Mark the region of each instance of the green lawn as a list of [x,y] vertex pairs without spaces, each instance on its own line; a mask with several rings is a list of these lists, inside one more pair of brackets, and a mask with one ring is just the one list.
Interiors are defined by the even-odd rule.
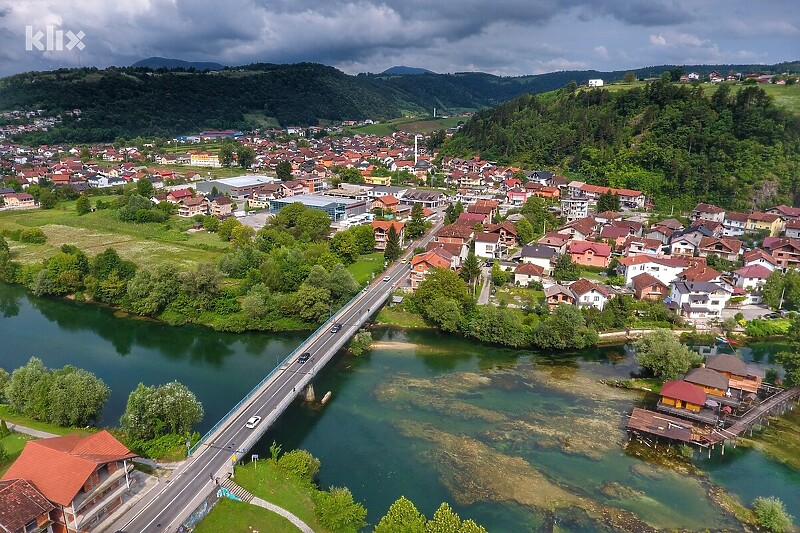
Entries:
[[8,455],[8,459],[4,462],[0,461],[0,476],[4,474],[20,454],[25,445],[25,443],[32,439],[32,437],[17,433],[13,433],[5,438],[0,439],[0,445],[5,450]]
[[[318,523],[315,514],[315,505],[311,497],[316,488],[285,474],[269,460],[260,460],[236,468],[234,481],[257,497],[281,507],[296,515],[317,533],[325,533],[329,531]],[[251,533],[250,526],[261,532],[278,533],[298,531],[289,522],[261,508],[249,511],[250,504],[227,503],[223,501],[213,509],[207,518],[203,520],[195,531],[199,533],[234,532],[244,532]]]
[[[74,202],[62,202],[55,209],[47,210],[41,209],[14,212],[10,211],[0,212],[0,231],[39,226],[47,236],[48,240],[43,246],[9,241],[16,260],[26,263],[36,262],[51,256],[64,244],[73,244],[91,256],[113,247],[123,258],[133,261],[139,265],[172,264],[185,267],[204,262],[216,263],[224,252],[230,247],[229,243],[222,242],[216,235],[201,231],[189,234],[185,232],[192,225],[192,221],[175,217],[162,224],[151,223],[139,224],[119,221],[114,210],[101,210],[81,216],[75,212]],[[106,197],[92,197],[93,206],[99,198],[106,202],[113,200],[114,196]]]
[[63,435],[77,433],[83,432],[76,428],[67,428],[46,423],[35,421],[29,418],[14,412],[9,404],[0,404],[0,419],[6,420],[8,424],[17,424],[37,430],[59,435]]
[[417,117],[406,117],[380,123],[355,127],[346,128],[346,133],[353,134],[369,134],[381,136],[385,136],[397,131],[401,131],[424,134],[454,126],[460,121],[466,121],[468,118],[457,116],[447,118]]
[[406,328],[431,328],[420,315],[412,313],[404,309],[402,305],[394,307],[387,306],[383,306],[375,318],[375,323]]
[[199,524],[194,530],[195,533],[253,533],[257,531],[261,533],[295,533],[300,530],[286,519],[266,509],[242,502],[235,501],[224,497]]
[[494,297],[499,303],[512,304],[527,307],[532,307],[545,300],[544,292],[524,287],[519,287],[507,285],[502,287],[498,287]]
[[358,284],[363,285],[372,279],[372,273],[376,274],[383,271],[384,257],[382,252],[375,252],[370,254],[362,255],[359,260],[352,264],[347,266],[348,272],[349,270]]

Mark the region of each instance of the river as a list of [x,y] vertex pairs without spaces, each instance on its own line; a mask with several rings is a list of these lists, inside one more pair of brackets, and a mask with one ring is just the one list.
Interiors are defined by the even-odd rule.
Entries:
[[[348,486],[369,511],[368,520],[374,524],[394,500],[405,494],[429,517],[441,501],[448,501],[461,516],[475,519],[492,532],[541,531],[612,531],[609,523],[695,530],[736,528],[736,523],[707,496],[711,483],[719,485],[749,505],[756,495],[778,495],[793,515],[800,516],[800,474],[754,449],[727,450],[725,458],[694,458],[697,466],[708,473],[710,482],[643,462],[623,450],[625,414],[645,401],[640,393],[607,387],[597,380],[626,378],[637,369],[631,352],[621,345],[583,351],[579,354],[544,355],[486,346],[426,331],[375,330],[376,348],[359,357],[341,356],[314,384],[318,397],[330,390],[334,399],[323,408],[296,403],[253,451],[264,457],[274,439],[286,449],[303,447],[321,459],[320,485]],[[207,414],[199,430],[207,429],[299,342],[303,335],[225,334],[198,328],[173,328],[149,321],[115,318],[109,309],[34,297],[18,287],[0,286],[0,366],[10,371],[35,354],[51,368],[70,364],[93,371],[113,389],[101,423],[114,425],[123,411],[128,394],[138,383],[157,384],[176,379],[188,385],[203,403]],[[743,352],[746,359],[765,365],[778,347],[763,343]]]

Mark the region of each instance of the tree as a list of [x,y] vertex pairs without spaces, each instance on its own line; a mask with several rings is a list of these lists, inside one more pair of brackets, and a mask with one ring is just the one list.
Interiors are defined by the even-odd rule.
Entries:
[[580,349],[595,344],[598,339],[597,332],[587,326],[585,318],[578,307],[564,304],[560,304],[554,311],[536,325],[532,335],[533,344],[540,348],[551,350],[562,350],[570,348]]
[[352,183],[364,183],[364,179],[363,175],[359,171],[359,170],[353,167],[342,167],[340,166],[333,169],[333,170],[343,182]]
[[573,263],[571,256],[567,254],[564,254],[559,257],[553,270],[553,278],[557,281],[575,281],[579,279],[581,275],[580,265]]
[[629,84],[635,82],[636,80],[636,76],[634,72],[630,71],[629,71],[625,73],[623,80],[624,82]]
[[91,158],[91,153],[88,147],[84,145],[81,149],[80,156],[82,162],[84,163],[88,162]]
[[438,298],[448,298],[456,301],[462,310],[471,307],[474,303],[467,284],[453,270],[434,268],[428,275],[424,281],[420,283],[417,289],[410,297],[413,303],[426,319],[430,319],[438,314],[433,304]]
[[535,231],[530,221],[526,218],[522,218],[515,224],[519,241],[524,245],[531,243],[535,237]]
[[608,192],[602,194],[598,197],[596,207],[596,211],[600,213],[608,211],[617,212],[620,210],[620,203],[619,196],[608,191]]
[[286,160],[282,160],[277,164],[276,169],[276,174],[278,178],[282,181],[288,181],[292,179],[292,165],[290,161]]
[[426,526],[426,532],[431,533],[487,533],[486,529],[478,525],[472,520],[461,521],[460,517],[455,513],[447,503],[442,503]]
[[51,209],[55,207],[58,202],[58,198],[49,188],[45,188],[40,190],[38,198],[39,205],[44,209]]
[[784,533],[792,530],[792,524],[794,517],[788,514],[782,501],[775,497],[771,496],[769,497],[757,497],[753,503],[753,511],[759,526],[773,533]]
[[785,372],[786,384],[792,386],[800,384],[800,351],[797,351],[797,344],[793,343],[794,351],[789,351],[781,352],[776,355],[776,361],[782,365]]
[[242,145],[237,148],[236,154],[239,166],[244,169],[250,168],[255,160],[255,150],[249,146]]
[[230,241],[233,235],[234,230],[243,225],[237,219],[233,217],[229,217],[222,221],[219,225],[217,229],[217,233],[221,241]]
[[390,506],[386,514],[381,519],[374,529],[372,533],[425,533],[427,520],[423,514],[416,508],[412,502],[403,496],[402,496]]
[[120,420],[121,428],[131,437],[137,439],[148,440],[171,433],[176,434],[184,434],[189,432],[194,425],[201,421],[204,413],[202,405],[191,391],[181,383],[175,381],[158,387],[148,386],[140,383],[135,390],[130,393],[125,411]]
[[359,246],[357,246],[355,234],[348,229],[348,230],[337,232],[331,239],[329,244],[332,251],[346,264],[352,264],[357,260],[360,254]]
[[110,390],[103,381],[90,372],[69,366],[55,372],[48,396],[49,409],[48,414],[48,422],[62,426],[74,427],[85,426],[98,420],[104,406],[110,395]]
[[475,291],[475,282],[480,278],[482,271],[479,260],[472,250],[470,251],[462,266],[461,270],[459,274],[461,278],[469,284],[473,289],[473,294]]
[[491,277],[493,285],[498,287],[504,285],[509,281],[510,273],[506,272],[500,265],[496,260],[492,265],[491,270]]
[[229,142],[225,142],[221,147],[218,154],[220,163],[224,167],[229,168],[233,165],[235,149],[233,143]]
[[10,377],[7,371],[1,368],[0,369],[0,403],[6,403],[5,389],[9,382]]
[[392,262],[399,258],[402,252],[400,245],[400,238],[394,224],[391,224],[388,232],[386,246],[384,252],[385,261]]
[[489,305],[477,307],[466,329],[468,334],[483,342],[518,347],[528,343],[528,329],[522,325],[522,315],[519,311],[505,307],[498,307]]
[[316,505],[315,514],[322,525],[336,532],[343,533],[356,533],[366,525],[366,519],[367,510],[363,505],[354,501],[350,490],[344,487],[331,487],[329,491],[317,491],[313,497]]
[[702,357],[696,352],[683,345],[668,329],[659,329],[645,334],[634,343],[637,362],[643,367],[649,370],[659,379],[668,380],[677,379],[688,371],[691,367],[699,365],[702,361]]
[[136,192],[141,196],[148,199],[152,198],[154,196],[155,192],[153,184],[147,177],[143,177],[136,181]]
[[88,197],[83,193],[77,200],[75,205],[77,214],[80,216],[91,212],[91,203]]
[[412,240],[423,235],[426,228],[426,223],[422,204],[417,202],[412,206],[411,213],[411,217],[405,228],[406,234]]

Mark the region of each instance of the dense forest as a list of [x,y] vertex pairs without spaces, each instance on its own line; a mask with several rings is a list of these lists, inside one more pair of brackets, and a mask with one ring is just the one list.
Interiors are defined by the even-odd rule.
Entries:
[[676,85],[663,78],[644,86],[614,93],[603,89],[580,91],[573,86],[543,96],[525,95],[494,108],[478,112],[444,148],[445,154],[467,156],[477,153],[485,158],[503,163],[516,163],[531,167],[555,168],[572,177],[596,184],[644,191],[661,206],[676,205],[689,208],[699,199],[733,209],[765,208],[778,202],[793,203],[798,195],[798,179],[800,175],[800,117],[775,107],[763,90],[755,85],[744,86],[737,92],[728,84],[722,84],[708,97],[700,86]]
[[[621,80],[625,72],[567,71],[532,76],[502,77],[481,73],[396,75],[388,74],[360,74],[352,77],[332,67],[308,63],[285,65],[261,63],[215,71],[200,71],[193,68],[155,69],[146,67],[61,69],[56,71],[19,74],[0,80],[0,110],[25,110],[42,109],[51,115],[78,108],[83,112],[80,117],[65,116],[63,122],[49,131],[29,134],[22,141],[33,144],[67,142],[110,141],[118,137],[169,137],[197,132],[203,129],[249,129],[263,125],[266,119],[275,119],[279,125],[314,125],[327,120],[388,119],[411,113],[431,112],[434,107],[445,113],[466,108],[479,109],[498,104],[527,93],[537,93],[554,90],[571,82],[584,83],[590,78]],[[659,74],[670,67],[660,66],[634,70],[638,77]],[[714,66],[683,67],[704,73]],[[782,72],[785,64],[765,68]],[[748,71],[749,66],[739,65],[740,71]]]

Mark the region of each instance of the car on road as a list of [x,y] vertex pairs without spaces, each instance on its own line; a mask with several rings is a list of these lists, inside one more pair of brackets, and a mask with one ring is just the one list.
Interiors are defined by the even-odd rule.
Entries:
[[384,282],[389,282],[390,280],[390,276],[385,276],[383,279]]
[[262,418],[259,416],[253,416],[246,422],[245,427],[249,429],[252,429],[256,427],[260,422]]
[[405,264],[409,262],[410,261],[406,258],[403,258],[401,261],[401,263]]
[[311,358],[311,353],[309,352],[304,352],[299,356],[298,361],[299,364],[302,364],[309,360],[310,356]]
[[777,313],[768,313],[763,315],[763,318],[768,319],[776,319],[780,318],[780,315]]
[[334,323],[330,329],[330,332],[335,334],[336,333],[341,330],[341,324],[335,323]]

